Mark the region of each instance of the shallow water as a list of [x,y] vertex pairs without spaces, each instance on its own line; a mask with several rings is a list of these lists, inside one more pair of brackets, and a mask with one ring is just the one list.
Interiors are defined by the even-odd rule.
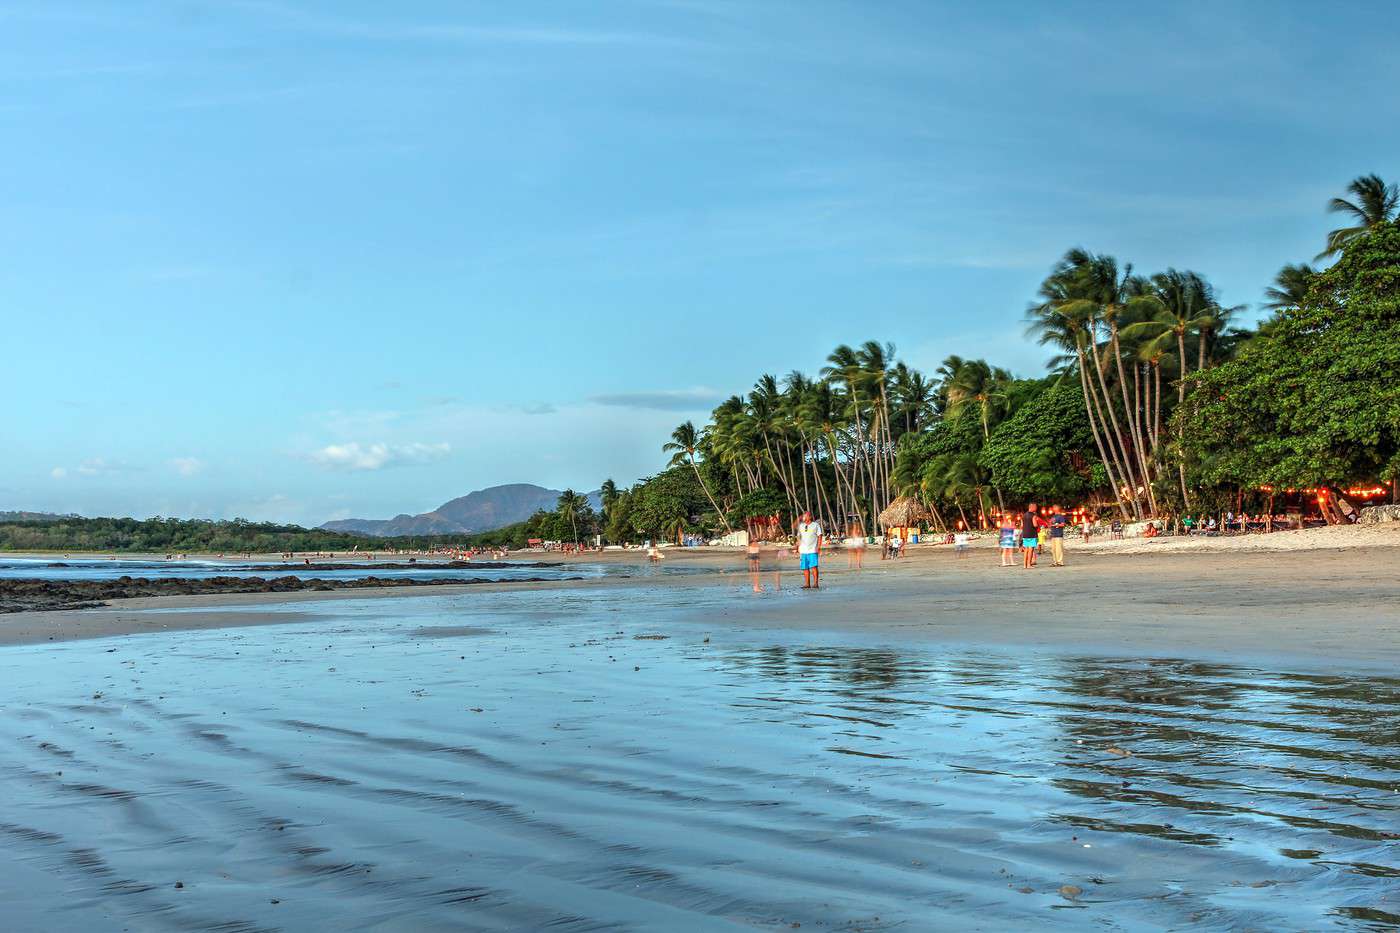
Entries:
[[[582,561],[543,565],[532,561],[487,561],[454,567],[439,566],[426,562],[412,568],[386,567],[365,560],[364,565],[346,569],[324,569],[294,561],[278,567],[274,561],[256,563],[209,560],[160,560],[67,558],[60,560],[45,558],[0,558],[0,579],[85,580],[113,580],[125,576],[154,579],[198,579],[218,576],[276,578],[293,576],[320,579],[359,579],[370,576],[385,578],[445,579],[465,577],[504,582],[527,578],[553,579],[667,575],[694,573],[705,568],[649,565],[639,556],[635,563],[591,563]],[[344,565],[350,560],[327,561]]]
[[[0,900],[10,929],[1386,929],[1400,922],[1400,680],[1250,669],[1175,659],[1105,658],[888,645],[871,638],[762,630],[761,602],[743,602],[738,586],[471,594],[325,602],[330,621],[0,650]],[[760,606],[744,627],[702,620],[721,607]]]

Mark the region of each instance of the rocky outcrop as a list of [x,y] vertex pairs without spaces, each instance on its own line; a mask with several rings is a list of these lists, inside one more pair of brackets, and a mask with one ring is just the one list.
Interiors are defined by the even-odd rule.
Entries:
[[1358,523],[1365,524],[1377,524],[1400,521],[1400,505],[1388,505],[1368,506],[1361,509],[1359,514]]
[[[69,610],[101,607],[109,599],[164,596],[242,593],[276,593],[349,589],[501,583],[528,583],[545,582],[545,577],[531,577],[505,581],[475,577],[411,578],[371,576],[353,579],[322,579],[291,576],[270,578],[221,576],[192,579],[168,578],[136,578],[126,576],[109,580],[81,580],[9,579],[0,580],[0,613],[39,610]],[[580,577],[561,578],[575,581]]]

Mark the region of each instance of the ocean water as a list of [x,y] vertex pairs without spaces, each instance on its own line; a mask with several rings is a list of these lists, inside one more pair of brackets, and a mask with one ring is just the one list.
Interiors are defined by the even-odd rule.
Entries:
[[[592,563],[584,561],[544,564],[528,561],[499,561],[479,560],[455,568],[426,562],[410,568],[401,566],[407,560],[391,562],[400,566],[389,568],[369,561],[347,569],[322,569],[295,561],[283,563],[275,561],[157,560],[70,558],[22,558],[0,557],[0,579],[91,580],[110,580],[122,577],[165,579],[194,579],[218,576],[275,578],[292,576],[320,579],[358,579],[370,576],[388,578],[441,579],[464,578],[507,581],[529,578],[554,579],[669,575],[695,573],[698,568],[663,564],[652,565],[639,555],[634,563]],[[355,563],[353,559],[327,559],[325,563],[340,565]]]
[[0,900],[4,930],[587,930],[1262,929],[1392,929],[1400,918],[1400,680],[1160,658],[1119,658],[883,643],[877,636],[765,630],[762,613],[797,592],[746,601],[740,580],[715,585],[481,593],[296,604],[326,617],[303,623],[0,649]]

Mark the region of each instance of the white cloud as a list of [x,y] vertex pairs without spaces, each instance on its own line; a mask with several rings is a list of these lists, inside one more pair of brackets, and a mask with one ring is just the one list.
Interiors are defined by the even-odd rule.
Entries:
[[309,460],[327,469],[347,471],[372,471],[390,467],[423,463],[442,458],[450,452],[450,445],[446,443],[428,444],[424,443],[390,444],[381,443],[365,444],[352,442],[343,444],[332,444],[310,453]]
[[174,458],[169,461],[171,467],[180,475],[186,477],[193,476],[202,471],[205,465],[202,461],[194,457],[180,457]]
[[56,466],[51,471],[51,476],[56,479],[61,479],[67,476],[67,468],[60,466]]

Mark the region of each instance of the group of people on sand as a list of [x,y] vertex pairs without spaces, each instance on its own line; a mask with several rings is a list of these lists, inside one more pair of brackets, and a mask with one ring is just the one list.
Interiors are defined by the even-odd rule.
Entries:
[[[1052,506],[1048,513],[1042,513],[1036,503],[1031,503],[1020,513],[1006,512],[1000,517],[999,538],[1002,566],[1014,566],[1016,553],[1019,549],[1022,569],[1033,569],[1048,544],[1052,567],[1066,567],[1064,543],[1071,528],[1071,518],[1058,506]],[[820,566],[824,534],[821,524],[814,520],[810,512],[804,512],[795,529],[795,543],[803,578],[802,589],[820,589]],[[746,560],[753,593],[762,592],[763,551],[761,543],[752,537],[746,547]],[[843,543],[848,555],[848,569],[861,570],[866,538],[854,529]],[[970,551],[970,536],[966,531],[960,530],[950,536],[957,558],[966,557]],[[903,549],[899,536],[890,536],[885,541],[892,558]],[[790,545],[780,543],[775,556],[780,560],[790,553]],[[780,567],[775,564],[772,568],[775,588],[780,588]]]
[[1014,566],[1015,551],[1020,547],[1023,569],[1031,569],[1037,566],[1037,561],[1046,543],[1050,544],[1052,566],[1060,567],[1065,566],[1064,551],[1064,540],[1070,525],[1069,517],[1057,506],[1052,507],[1048,518],[1041,514],[1036,503],[1029,503],[1023,513],[1017,514],[1006,512],[1002,514],[999,527],[999,544],[1001,551],[1001,566]]

